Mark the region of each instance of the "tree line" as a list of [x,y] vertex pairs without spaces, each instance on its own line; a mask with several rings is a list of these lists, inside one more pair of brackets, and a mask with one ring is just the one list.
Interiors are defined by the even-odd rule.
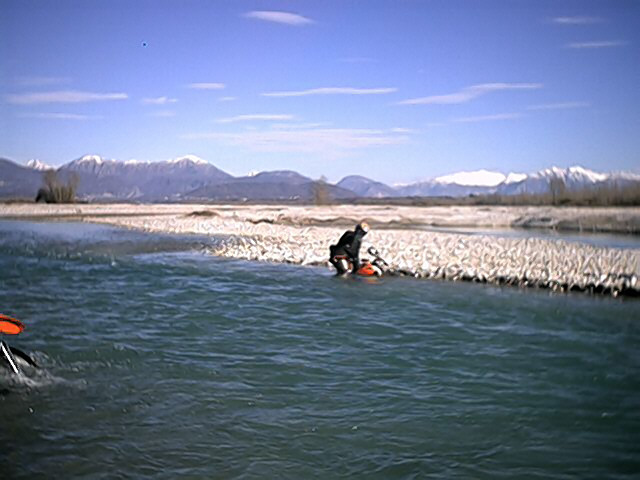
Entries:
[[[493,205],[522,206],[640,206],[640,182],[584,188],[579,190],[568,189],[561,178],[550,179],[547,193],[524,193],[512,195],[492,194],[474,194],[464,197],[400,197],[337,199],[331,198],[326,178],[323,176],[312,184],[311,203],[316,205],[339,204],[370,204],[428,206],[466,205],[472,206]],[[62,181],[55,170],[49,170],[43,174],[43,187],[38,190],[35,202],[58,203],[75,203],[79,182],[79,177],[75,172],[69,175],[66,182]]]
[[464,197],[435,197],[359,198],[352,201],[356,204],[374,204],[420,206],[446,206],[450,205],[489,206],[505,205],[510,206],[590,206],[594,207],[605,206],[640,206],[640,182],[621,185],[614,185],[584,188],[577,190],[569,190],[561,179],[550,180],[548,191],[543,193],[524,193],[511,195],[495,194],[474,194]]

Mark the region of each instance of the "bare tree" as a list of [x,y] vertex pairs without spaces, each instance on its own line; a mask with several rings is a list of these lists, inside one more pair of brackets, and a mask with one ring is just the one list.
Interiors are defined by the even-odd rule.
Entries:
[[327,183],[327,179],[323,174],[318,181],[314,181],[313,186],[313,201],[315,205],[325,205],[329,203],[330,197]]
[[556,205],[560,204],[566,192],[566,185],[563,179],[559,177],[555,177],[549,180],[549,187],[552,198],[552,204]]
[[71,174],[66,185],[62,184],[59,180],[56,170],[49,170],[44,173],[43,180],[44,185],[38,192],[35,201],[44,201],[47,203],[71,203],[75,202],[76,193],[79,182],[79,177],[75,172]]

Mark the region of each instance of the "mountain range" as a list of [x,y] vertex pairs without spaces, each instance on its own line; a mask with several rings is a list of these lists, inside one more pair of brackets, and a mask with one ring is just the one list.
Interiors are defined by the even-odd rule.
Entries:
[[511,195],[525,193],[549,193],[551,182],[560,182],[567,190],[640,184],[640,175],[622,172],[612,173],[599,173],[577,166],[562,169],[554,167],[528,174],[512,173],[508,175],[484,170],[461,172],[416,183],[392,186],[357,175],[347,176],[335,184],[319,182],[290,170],[262,172],[236,178],[193,154],[162,162],[124,161],[108,160],[96,155],[86,155],[55,169],[34,159],[24,166],[0,157],[0,198],[35,198],[47,171],[55,171],[59,179],[66,181],[73,176],[78,180],[78,197],[92,201],[134,201],[149,202],[172,201],[311,201],[319,195],[334,199],[364,198],[445,196],[454,197],[488,194]]
[[483,170],[472,172],[463,172],[405,185],[390,186],[359,176],[347,176],[336,185],[348,188],[360,196],[381,198],[386,197],[459,197],[473,195],[490,195],[542,194],[550,192],[551,181],[560,182],[567,190],[572,191],[603,187],[623,187],[633,184],[640,184],[640,175],[626,172],[598,173],[579,166],[575,166],[564,169],[553,167],[529,174],[513,173],[506,175],[500,173]]

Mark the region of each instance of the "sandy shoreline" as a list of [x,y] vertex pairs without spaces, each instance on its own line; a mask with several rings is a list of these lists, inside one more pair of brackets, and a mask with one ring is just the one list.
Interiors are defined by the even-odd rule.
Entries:
[[138,216],[183,215],[195,212],[213,212],[222,218],[237,218],[252,222],[271,222],[285,225],[350,226],[364,218],[377,228],[411,229],[422,226],[449,227],[491,227],[547,228],[571,231],[591,231],[621,233],[640,233],[640,208],[632,207],[553,207],[465,206],[429,207],[346,205],[312,207],[306,206],[251,205],[147,204],[84,204],[52,205],[27,203],[23,204],[0,204],[0,218],[41,218],[64,217],[77,218],[111,216]]
[[153,232],[217,235],[229,238],[210,251],[215,255],[261,261],[283,262],[306,265],[327,265],[328,249],[345,230],[364,218],[374,227],[363,243],[362,255],[366,257],[366,247],[375,245],[395,272],[420,277],[519,285],[563,291],[573,290],[612,295],[640,296],[640,251],[598,247],[561,241],[536,238],[503,238],[478,235],[470,236],[421,230],[426,226],[499,228],[517,225],[549,228],[567,226],[592,230],[619,231],[634,231],[640,223],[640,208],[604,208],[600,209],[533,207],[425,207],[347,206],[304,207],[300,206],[181,205],[59,205],[9,204],[0,206],[0,218],[77,220],[114,225]]

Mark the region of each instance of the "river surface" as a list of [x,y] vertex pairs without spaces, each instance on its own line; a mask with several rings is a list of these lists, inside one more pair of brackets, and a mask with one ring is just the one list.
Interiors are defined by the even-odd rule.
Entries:
[[23,381],[0,372],[0,475],[1,479],[98,478],[306,478],[629,479],[640,476],[640,302],[636,299],[617,299],[395,277],[372,282],[334,278],[327,269],[219,259],[204,253],[208,238],[153,235],[102,226],[73,223],[4,222],[0,222],[0,312],[22,319],[28,329],[9,343],[33,354],[42,368]]
[[433,227],[429,226],[424,228],[424,230],[436,232],[461,234],[474,236],[478,235],[509,238],[539,238],[545,240],[560,240],[575,243],[585,244],[598,247],[615,248],[630,250],[636,250],[640,249],[640,235],[630,234],[622,234],[584,231],[578,232],[563,230],[546,229],[524,228],[496,228],[474,227]]

